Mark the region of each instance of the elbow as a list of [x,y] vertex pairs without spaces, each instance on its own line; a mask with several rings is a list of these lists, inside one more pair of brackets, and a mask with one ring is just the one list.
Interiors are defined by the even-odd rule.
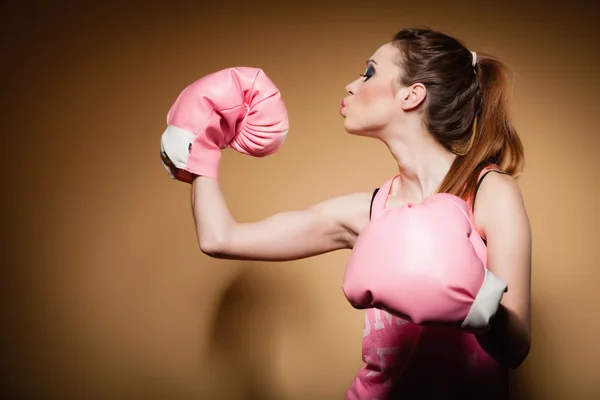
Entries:
[[501,307],[490,330],[485,333],[477,335],[477,339],[482,348],[487,351],[489,355],[508,369],[514,370],[521,366],[527,357],[530,351],[532,342],[529,328],[523,324],[519,318],[504,307]]
[[526,358],[528,354],[528,352],[524,352],[524,353],[519,354],[512,357],[508,362],[508,363],[507,367],[511,370],[515,370],[519,368],[522,365]]
[[234,247],[232,238],[234,225],[232,223],[231,225],[217,229],[210,227],[206,227],[203,229],[197,231],[198,245],[202,253],[212,258],[229,259],[232,257],[232,251]]
[[223,258],[227,258],[226,245],[226,241],[223,239],[217,239],[213,238],[211,239],[201,239],[199,242],[199,247],[202,253],[210,257],[222,259]]
[[519,329],[517,334],[513,335],[513,349],[509,367],[514,370],[521,366],[521,365],[526,359],[529,354],[531,349],[532,341],[531,332],[529,324],[522,324]]
[[514,370],[521,366],[526,359],[529,354],[531,347],[531,338],[529,334],[528,337],[523,339],[521,342],[514,350],[508,366],[510,369]]

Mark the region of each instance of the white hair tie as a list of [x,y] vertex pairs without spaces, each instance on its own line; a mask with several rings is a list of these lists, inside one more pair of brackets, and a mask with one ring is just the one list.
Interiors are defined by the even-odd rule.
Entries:
[[473,51],[471,51],[472,57],[472,66],[475,67],[477,63],[477,53]]

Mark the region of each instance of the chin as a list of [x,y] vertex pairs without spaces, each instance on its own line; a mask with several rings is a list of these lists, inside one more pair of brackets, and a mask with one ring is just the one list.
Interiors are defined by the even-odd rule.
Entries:
[[347,118],[345,119],[344,120],[344,128],[346,132],[352,135],[357,135],[362,136],[363,134],[363,130],[358,127],[354,125]]
[[374,137],[374,134],[368,130],[361,127],[353,126],[352,124],[348,123],[348,120],[344,120],[344,127],[347,133],[352,135],[364,137]]

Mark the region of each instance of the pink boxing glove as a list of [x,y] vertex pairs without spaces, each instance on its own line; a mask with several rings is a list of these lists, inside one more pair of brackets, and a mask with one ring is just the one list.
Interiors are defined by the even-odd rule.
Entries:
[[167,114],[167,127],[161,138],[161,160],[166,170],[172,178],[189,183],[198,175],[217,178],[222,149],[229,146],[241,153],[257,157],[264,157],[275,153],[280,149],[289,128],[288,114],[279,90],[261,69],[246,67],[235,67],[226,69],[207,75],[191,84],[182,91]]
[[350,303],[356,308],[378,308],[417,324],[430,324],[455,325],[471,332],[480,332],[488,329],[491,318],[496,314],[500,301],[507,289],[507,285],[488,271],[474,247],[474,243],[481,240],[469,217],[467,202],[451,194],[440,193],[430,197],[421,204],[383,210],[379,216],[371,220],[357,238],[345,272],[343,290]]

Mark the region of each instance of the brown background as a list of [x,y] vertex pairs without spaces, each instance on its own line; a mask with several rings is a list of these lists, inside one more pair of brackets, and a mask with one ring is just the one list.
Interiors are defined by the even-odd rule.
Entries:
[[363,314],[350,308],[342,293],[341,283],[347,251],[296,262],[271,264],[212,260],[197,249],[189,201],[189,186],[169,180],[157,153],[168,109],[183,87],[207,73],[234,65],[261,66],[281,89],[290,111],[291,131],[281,153],[259,161],[227,150],[222,159],[221,184],[233,214],[241,221],[257,220],[279,211],[303,207],[329,196],[357,190],[370,190],[395,173],[393,160],[380,143],[346,135],[338,111],[345,84],[364,71],[364,61],[396,31],[406,26],[426,25],[458,36],[472,49],[492,52],[507,60],[517,73],[513,105],[515,119],[526,148],[527,164],[521,183],[533,228],[533,348],[524,365],[512,376],[515,399],[591,399],[600,397],[600,359],[598,235],[598,108],[597,15],[588,1],[522,3],[514,2],[388,2],[376,1],[303,2],[224,2],[221,7],[195,2],[190,4],[131,2],[126,6],[54,1],[42,6],[31,2],[3,2],[2,107],[6,117],[3,139],[5,186],[11,188],[4,194],[6,262],[3,295],[4,392],[12,398],[148,399],[341,399],[359,366]]

